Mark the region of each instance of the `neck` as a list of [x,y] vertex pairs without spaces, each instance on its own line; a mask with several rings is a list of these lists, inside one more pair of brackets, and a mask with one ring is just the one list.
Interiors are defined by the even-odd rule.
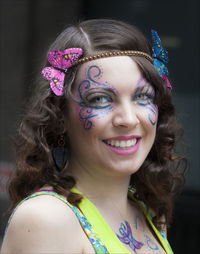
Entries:
[[107,174],[106,174],[100,170],[95,170],[94,168],[90,169],[81,167],[78,165],[70,165],[68,172],[76,179],[76,185],[77,189],[85,195],[89,200],[102,209],[105,209],[111,205],[111,204],[117,208],[124,209],[125,214],[127,209],[128,203],[127,196],[128,188],[130,180],[130,176],[125,175]]

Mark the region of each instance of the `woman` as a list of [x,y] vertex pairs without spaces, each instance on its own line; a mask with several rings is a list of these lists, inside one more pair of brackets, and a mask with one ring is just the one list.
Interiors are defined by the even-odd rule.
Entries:
[[183,158],[175,153],[175,146],[177,126],[174,107],[171,101],[171,86],[167,77],[167,53],[163,48],[156,32],[152,30],[153,42],[153,52],[150,44],[136,28],[122,22],[113,20],[91,20],[66,28],[55,41],[49,50],[48,61],[42,71],[42,76],[38,83],[39,85],[20,126],[17,147],[17,167],[16,176],[12,179],[9,189],[13,212],[3,242],[2,253],[173,253],[166,239],[166,229],[170,222],[174,196],[183,184],[183,176],[179,170]]

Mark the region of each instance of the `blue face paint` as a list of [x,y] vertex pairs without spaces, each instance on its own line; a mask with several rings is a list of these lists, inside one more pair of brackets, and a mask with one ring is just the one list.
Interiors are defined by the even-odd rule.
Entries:
[[81,81],[78,87],[78,93],[80,100],[79,107],[80,105],[79,116],[79,117],[85,129],[87,130],[91,129],[94,123],[93,124],[92,118],[97,117],[99,117],[107,113],[113,109],[112,104],[113,98],[116,94],[112,86],[105,82],[105,83],[98,82],[97,79],[101,77],[102,73],[101,69],[97,66],[93,65],[88,68],[88,69],[85,80]]
[[140,248],[144,245],[143,243],[138,241],[133,237],[132,232],[130,225],[126,220],[125,223],[121,223],[119,230],[120,235],[116,234],[119,240],[123,243],[127,245],[137,254],[136,249],[142,249]]
[[135,224],[134,222],[136,230],[138,230],[138,229],[143,232],[145,231],[144,223],[143,222],[140,216],[138,215],[136,215],[135,218]]
[[146,239],[146,243],[148,247],[152,250],[159,250],[159,248],[155,241],[154,241],[149,237],[150,236],[144,235]]
[[[150,84],[146,83],[143,84],[145,85],[137,87],[133,97],[134,103],[139,105],[145,108],[149,111],[148,118],[151,124],[154,125],[155,125],[157,121],[158,111],[157,106],[154,104],[155,94],[154,90]],[[141,81],[140,79],[139,84]]]

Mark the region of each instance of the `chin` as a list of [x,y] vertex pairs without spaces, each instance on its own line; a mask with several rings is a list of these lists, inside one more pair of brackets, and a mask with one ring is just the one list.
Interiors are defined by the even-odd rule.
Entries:
[[139,170],[142,164],[140,163],[139,162],[137,166],[134,162],[131,163],[126,161],[125,163],[125,161],[121,162],[118,161],[114,166],[113,164],[109,166],[108,165],[103,168],[106,168],[110,170],[108,170],[111,174],[115,175],[126,176],[130,176],[135,173]]

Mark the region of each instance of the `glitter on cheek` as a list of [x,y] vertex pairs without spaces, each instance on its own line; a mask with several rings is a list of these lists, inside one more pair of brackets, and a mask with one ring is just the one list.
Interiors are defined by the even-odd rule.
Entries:
[[148,118],[151,124],[154,125],[157,123],[158,113],[158,108],[157,106],[153,104],[148,104],[150,105],[146,105],[146,107],[149,111]]
[[[90,126],[87,126],[87,125],[84,120],[85,118],[86,120],[86,112],[83,112],[81,111],[83,111],[81,105],[80,107],[80,103],[76,103],[75,106],[75,110],[77,119],[79,120],[83,128],[86,128]],[[82,116],[83,117],[80,117],[81,113],[82,112]]]
[[158,117],[158,108],[154,103],[155,93],[154,89],[151,84],[150,84],[142,77],[140,77],[137,83],[136,89],[133,97],[134,99],[134,103],[137,105],[142,106],[142,108],[144,108],[147,113],[148,118],[149,122],[153,125],[156,125]]
[[142,103],[144,102],[139,102],[138,105],[143,107],[140,109],[144,109],[143,113],[144,112],[143,118],[144,116],[151,124],[151,125],[155,126],[157,124],[158,114],[158,107],[152,103],[148,104]]
[[104,116],[113,111],[113,106],[111,105],[106,106],[108,107],[102,108],[95,108],[88,106],[81,102],[76,102],[74,105],[75,109],[75,113],[77,118],[80,122],[82,126],[85,130],[89,130],[99,124],[104,118]]
[[97,109],[89,107],[80,107],[79,114],[79,118],[81,122],[83,127],[87,130],[89,130],[93,127],[98,124],[98,122],[102,120],[102,117],[106,114],[108,114],[111,110],[112,112],[112,107],[110,106],[105,109]]

